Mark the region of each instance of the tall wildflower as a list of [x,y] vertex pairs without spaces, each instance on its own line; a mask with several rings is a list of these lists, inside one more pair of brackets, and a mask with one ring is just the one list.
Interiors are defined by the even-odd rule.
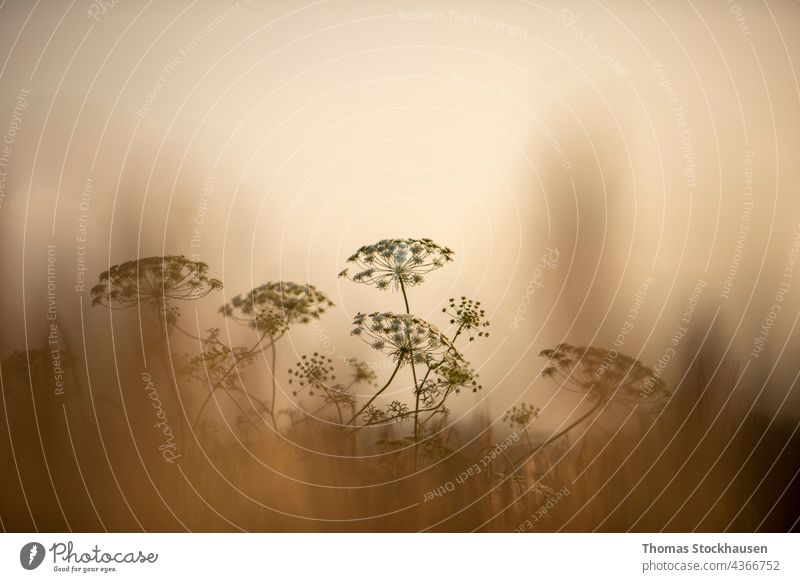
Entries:
[[[240,378],[239,369],[252,362],[258,352],[268,349],[270,355],[271,399],[268,405],[260,404],[271,416],[273,426],[277,426],[277,379],[276,374],[277,356],[276,343],[289,329],[292,324],[303,324],[319,318],[333,304],[326,295],[312,285],[281,281],[264,283],[248,292],[235,296],[218,310],[225,316],[239,324],[257,331],[256,343],[250,348],[229,348],[219,341],[218,334],[212,330],[203,343],[204,348],[199,360],[195,359],[194,364],[213,365],[216,379],[197,417],[198,418],[209,401],[215,389],[229,390],[236,387],[236,378]],[[237,388],[249,396],[247,390]]]
[[[363,246],[347,259],[351,265],[338,275],[357,283],[374,286],[380,290],[400,290],[402,294],[406,313],[400,314],[391,311],[357,314],[353,321],[352,334],[395,362],[394,370],[386,383],[372,395],[347,424],[352,424],[363,415],[364,425],[382,424],[412,418],[414,422],[413,438],[415,467],[418,459],[418,445],[427,446],[441,438],[436,429],[429,429],[425,426],[436,416],[444,418],[448,411],[445,405],[449,397],[465,388],[475,391],[480,389],[476,374],[456,347],[455,341],[462,335],[471,339],[487,336],[488,321],[480,303],[463,297],[458,303],[453,299],[442,311],[450,316],[450,323],[456,326],[453,336],[449,337],[433,324],[413,315],[410,307],[408,289],[422,284],[427,274],[453,261],[453,251],[428,239],[410,239],[394,238]],[[413,381],[414,408],[396,400],[380,408],[372,403],[393,383],[399,370],[406,365],[410,368]]]

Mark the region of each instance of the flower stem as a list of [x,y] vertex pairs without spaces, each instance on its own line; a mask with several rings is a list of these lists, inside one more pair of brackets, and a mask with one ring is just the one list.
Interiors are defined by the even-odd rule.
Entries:
[[419,430],[419,412],[420,390],[413,361],[413,352],[412,354],[412,373],[414,381],[415,391],[415,400],[414,423],[414,471],[417,472],[418,460]]
[[582,415],[576,420],[566,427],[537,446],[532,450],[516,460],[515,465],[519,465],[521,463],[526,461],[548,445],[563,437],[570,431],[593,415],[604,403],[602,400],[600,400],[590,408],[586,413]]
[[[410,354],[410,361],[414,383],[415,399],[414,422],[414,471],[417,472],[418,460],[419,428],[419,404],[421,387],[418,383],[415,367],[413,349]],[[407,295],[402,275],[400,278],[400,286],[404,301],[407,314],[411,314]]]
[[[212,385],[208,395],[207,395],[195,417],[193,424],[193,430],[196,428],[202,416],[204,410],[212,398],[214,390],[219,389],[227,390],[224,386],[224,381],[232,372],[236,370],[239,363],[245,360],[262,346],[262,342],[267,334],[262,334],[258,339],[254,346],[243,355],[238,358],[234,358],[234,362],[223,374],[218,377]],[[274,351],[274,344],[281,336],[276,337],[270,336],[272,347]],[[249,398],[253,398],[243,386],[242,390]],[[274,415],[271,409],[270,414],[274,420]],[[273,403],[270,408],[275,408]],[[259,403],[263,405],[259,400]]]
[[276,347],[274,338],[270,335],[271,343],[271,365],[272,387],[272,396],[270,408],[270,414],[273,422],[273,426],[277,432],[278,428],[275,414],[276,406]]
[[364,411],[382,392],[386,390],[391,383],[395,377],[403,362],[403,358],[399,359],[397,364],[389,379],[383,387],[375,393],[363,407],[356,413],[352,417],[345,426],[348,426],[354,422]]
[[402,277],[400,279],[400,286],[402,293],[405,305],[407,315],[411,313],[410,312],[409,304],[405,287]]

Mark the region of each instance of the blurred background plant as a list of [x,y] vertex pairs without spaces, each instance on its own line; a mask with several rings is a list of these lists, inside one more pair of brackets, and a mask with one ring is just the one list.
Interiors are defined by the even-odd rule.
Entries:
[[[465,296],[450,299],[443,308],[443,329],[412,314],[409,291],[423,276],[453,260],[453,255],[430,241],[414,254],[414,240],[397,239],[363,248],[358,258],[379,263],[385,271],[362,276],[358,281],[401,294],[406,312],[358,313],[351,331],[384,359],[378,362],[347,360],[346,380],[335,359],[319,350],[297,358],[286,379],[290,398],[284,411],[278,404],[275,345],[293,329],[321,317],[333,304],[315,287],[286,282],[267,283],[233,298],[218,311],[254,338],[243,347],[219,326],[196,335],[182,326],[179,302],[201,299],[222,286],[203,265],[169,257],[147,259],[140,270],[133,261],[105,272],[93,293],[97,304],[120,310],[140,306],[157,318],[160,338],[196,342],[196,349],[182,355],[176,376],[183,387],[194,381],[205,388],[193,420],[195,441],[182,441],[180,474],[160,460],[149,400],[119,390],[119,398],[92,392],[89,379],[82,379],[67,348],[61,353],[70,395],[90,395],[87,407],[53,399],[53,362],[47,347],[12,354],[0,361],[3,396],[3,459],[11,477],[2,508],[3,527],[124,531],[140,526],[160,530],[387,531],[430,529],[440,531],[513,531],[529,520],[540,530],[746,530],[788,528],[792,510],[783,492],[793,488],[797,434],[789,426],[751,414],[753,404],[731,394],[739,375],[708,377],[701,367],[677,389],[669,391],[656,372],[640,361],[612,350],[561,344],[540,353],[546,359],[540,376],[580,399],[555,429],[548,408],[518,401],[502,418],[512,431],[510,437],[482,412],[451,422],[448,406],[455,394],[480,390],[477,375],[460,348],[488,335],[489,323],[480,303]],[[263,356],[270,375],[264,382],[244,372]],[[226,394],[235,407],[207,414],[216,394]],[[412,390],[396,389],[380,401],[404,375]],[[786,462],[773,468],[758,460],[780,458]],[[619,418],[625,414],[642,422],[623,425]],[[754,444],[763,457],[742,454]],[[433,500],[420,502],[427,491],[440,492]],[[21,438],[32,445],[19,455]],[[379,382],[376,370],[392,370]],[[708,472],[691,471],[698,461]],[[72,490],[70,499],[53,494]],[[167,511],[148,510],[159,503]]]

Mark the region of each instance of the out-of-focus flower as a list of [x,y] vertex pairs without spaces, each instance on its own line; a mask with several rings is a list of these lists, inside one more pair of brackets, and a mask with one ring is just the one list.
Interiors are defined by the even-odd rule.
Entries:
[[354,358],[352,358],[347,361],[348,366],[352,369],[352,384],[361,383],[373,384],[377,380],[377,375],[374,369],[366,362],[361,361]]
[[310,356],[303,355],[293,368],[289,370],[289,384],[293,385],[292,396],[298,396],[305,391],[310,398],[316,395],[321,396],[325,404],[334,404],[338,413],[340,422],[343,422],[342,408],[353,408],[355,400],[349,389],[354,385],[360,382],[368,382],[372,376],[359,372],[360,368],[358,361],[355,365],[351,382],[347,386],[337,382],[332,359],[317,352]]
[[289,384],[296,384],[297,388],[293,391],[293,395],[297,395],[299,390],[307,388],[310,396],[314,396],[314,389],[319,390],[331,383],[335,382],[334,366],[332,364],[332,359],[314,352],[312,356],[303,355],[293,368],[289,370],[290,377]]
[[243,294],[238,295],[220,309],[222,313],[238,322],[273,336],[279,335],[287,329],[289,325],[296,322],[306,323],[321,316],[333,303],[321,292],[311,285],[302,285],[291,282],[269,282]]
[[518,406],[515,405],[504,414],[503,421],[508,423],[513,427],[518,427],[525,430],[532,421],[539,416],[540,410],[538,407],[523,402]]
[[166,318],[168,323],[175,323],[178,313],[177,307],[171,305],[171,301],[200,299],[214,290],[223,288],[221,281],[207,276],[208,267],[205,263],[190,260],[181,255],[150,257],[126,262],[112,267],[100,275],[99,282],[91,289],[92,305],[102,305],[112,309],[124,309],[139,304],[147,306]]
[[542,377],[558,379],[564,389],[588,394],[588,398],[596,402],[606,402],[611,401],[636,403],[651,400],[658,400],[670,394],[664,382],[653,371],[638,360],[612,350],[592,347],[575,347],[563,342],[553,349],[543,350],[540,355],[548,359],[548,364],[542,372]]
[[243,379],[243,369],[255,359],[255,353],[242,347],[231,346],[220,338],[221,334],[220,328],[210,328],[201,339],[201,352],[192,356],[184,355],[179,359],[180,369],[203,384],[207,384],[214,388],[220,388],[228,390],[237,390],[239,381]]

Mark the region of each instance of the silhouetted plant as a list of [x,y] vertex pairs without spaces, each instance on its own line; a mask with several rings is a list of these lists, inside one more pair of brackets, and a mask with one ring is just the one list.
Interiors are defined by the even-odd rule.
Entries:
[[554,348],[541,351],[540,355],[549,361],[542,372],[542,378],[557,379],[560,387],[566,390],[583,394],[588,401],[593,403],[591,408],[570,424],[531,449],[519,461],[525,460],[548,445],[565,436],[573,429],[596,414],[605,406],[613,404],[638,405],[656,401],[670,395],[664,383],[653,371],[638,360],[612,350],[592,347],[575,347],[563,342]]
[[257,404],[257,411],[271,414],[270,407],[246,390],[243,384],[241,369],[253,361],[257,355],[259,346],[258,344],[252,348],[232,347],[220,339],[221,328],[210,328],[204,337],[200,338],[201,353],[190,356],[185,354],[181,360],[181,369],[191,378],[211,387],[196,414],[193,426],[196,429],[206,407],[210,402],[216,390],[223,390],[248,421],[250,417],[231,393],[245,394],[249,402]]
[[453,251],[446,247],[439,246],[429,239],[384,239],[374,244],[362,246],[358,251],[347,259],[360,270],[351,275],[348,268],[340,272],[339,276],[347,278],[355,282],[374,286],[382,290],[402,290],[406,306],[406,311],[409,312],[408,300],[405,292],[406,288],[418,285],[425,281],[423,276],[453,260]]
[[[370,397],[347,424],[352,424],[363,415],[364,426],[388,423],[413,418],[414,424],[413,436],[409,440],[414,444],[416,464],[418,446],[423,440],[433,442],[439,432],[426,430],[425,425],[438,415],[444,417],[447,413],[446,402],[449,397],[467,387],[474,391],[480,389],[476,375],[454,343],[463,334],[470,338],[487,336],[485,329],[489,324],[479,303],[463,298],[458,304],[453,298],[442,311],[450,315],[450,324],[457,326],[451,339],[433,324],[411,315],[407,289],[422,283],[425,275],[453,260],[453,251],[428,239],[386,239],[361,248],[347,260],[360,270],[351,275],[348,268],[339,274],[357,283],[372,285],[381,290],[401,291],[406,313],[400,314],[390,312],[358,313],[354,319],[352,333],[395,362],[394,370],[387,382]],[[407,365],[411,370],[414,389],[414,409],[396,400],[379,409],[372,403],[392,384],[401,368]]]
[[293,385],[292,396],[299,396],[304,393],[311,397],[319,396],[322,400],[322,405],[310,414],[315,417],[322,409],[329,405],[333,405],[337,412],[338,421],[340,425],[344,423],[343,410],[354,411],[355,401],[350,391],[354,385],[365,383],[372,384],[376,376],[367,364],[354,359],[349,360],[348,364],[352,371],[351,378],[347,384],[337,383],[335,369],[332,358],[314,352],[311,356],[303,355],[293,368],[289,370],[289,384]]
[[389,312],[369,314],[359,313],[354,317],[352,334],[362,339],[374,349],[382,352],[389,356],[400,366],[408,363],[425,364],[456,348],[435,326],[408,314],[396,314]]
[[238,322],[273,336],[281,334],[293,323],[308,323],[313,319],[317,319],[330,307],[334,305],[326,296],[311,285],[301,285],[296,283],[279,281],[266,283],[246,293],[238,295],[220,309],[222,313]]
[[481,308],[481,302],[472,300],[462,296],[458,302],[452,297],[449,302],[449,308],[443,308],[442,311],[451,317],[450,324],[457,324],[459,328],[459,333],[465,332],[472,342],[476,337],[488,337],[489,333],[485,330],[491,323],[485,318],[485,310]]
[[[130,308],[139,305],[151,311],[156,317],[163,336],[168,336],[173,329],[178,329],[183,333],[193,337],[178,326],[180,310],[176,302],[202,299],[213,291],[222,288],[222,282],[208,276],[208,265],[199,261],[192,261],[181,255],[170,255],[143,258],[115,265],[100,274],[98,283],[91,290],[93,306],[101,305],[113,310]],[[171,370],[167,370],[168,380],[178,402],[181,402],[180,391]],[[170,357],[170,349],[166,348],[166,360]]]
[[172,256],[151,257],[130,261],[114,266],[100,274],[99,282],[91,289],[92,305],[102,305],[111,309],[125,309],[138,305],[149,307],[158,317],[159,323],[164,330],[176,322],[179,314],[179,309],[173,302],[199,299],[208,295],[211,291],[222,288],[222,282],[207,275],[208,267],[205,263],[190,260],[183,256]]
[[4,391],[8,394],[29,390],[31,386],[38,388],[45,385],[48,377],[46,352],[40,348],[26,351],[20,351],[16,350],[4,358],[0,364],[0,369],[4,382]]
[[529,436],[528,429],[533,421],[539,417],[540,409],[530,404],[523,402],[519,406],[515,405],[504,414],[503,421],[509,424],[512,429],[522,431],[531,450],[534,448]]
[[[291,282],[268,282],[248,292],[235,296],[218,310],[226,317],[256,332],[256,341],[249,347],[231,346],[220,340],[220,328],[209,328],[204,337],[198,338],[181,329],[184,333],[200,341],[201,349],[199,354],[183,357],[183,367],[194,378],[208,385],[209,391],[195,417],[194,426],[198,425],[205,409],[216,391],[221,390],[229,395],[242,414],[236,423],[249,422],[258,428],[231,393],[243,394],[260,419],[263,412],[270,416],[273,426],[277,428],[277,415],[276,342],[285,334],[293,323],[306,323],[321,316],[333,303],[312,285],[301,285]],[[254,361],[258,354],[266,349],[270,349],[271,361],[270,371],[272,390],[271,399],[268,404],[248,391],[243,384],[243,369]]]
[[586,394],[588,400],[601,404],[608,402],[631,403],[641,403],[646,400],[657,400],[670,394],[662,380],[655,375],[653,371],[638,360],[612,350],[593,347],[574,347],[564,342],[552,349],[543,350],[540,355],[548,359],[548,364],[542,372],[543,378],[556,378],[564,389]]

